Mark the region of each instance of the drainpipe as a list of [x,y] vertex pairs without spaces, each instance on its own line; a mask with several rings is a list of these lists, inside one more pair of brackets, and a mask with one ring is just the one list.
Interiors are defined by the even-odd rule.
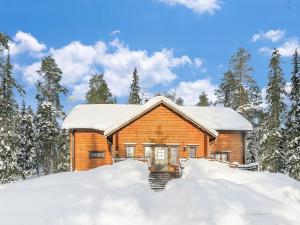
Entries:
[[74,171],[75,169],[75,132],[73,128],[71,131],[72,136],[71,138],[72,142],[71,146],[72,144],[72,152],[71,167],[71,171]]

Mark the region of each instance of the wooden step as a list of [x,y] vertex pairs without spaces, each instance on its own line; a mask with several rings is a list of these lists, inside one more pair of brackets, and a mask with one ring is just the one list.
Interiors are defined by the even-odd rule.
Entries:
[[150,188],[154,190],[155,191],[160,191],[164,190],[166,185],[170,180],[175,179],[181,177],[177,174],[179,173],[160,172],[150,172],[149,175],[149,180]]

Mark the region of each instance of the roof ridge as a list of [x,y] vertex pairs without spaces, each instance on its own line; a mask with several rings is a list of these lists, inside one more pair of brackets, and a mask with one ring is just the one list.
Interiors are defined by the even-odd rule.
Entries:
[[129,123],[135,120],[140,116],[146,113],[158,105],[162,103],[163,103],[167,106],[183,116],[187,119],[189,120],[196,125],[200,127],[213,136],[218,136],[218,132],[204,124],[193,116],[194,115],[190,115],[179,107],[179,106],[169,99],[163,96],[156,96],[143,105],[142,106],[142,107],[130,115],[126,118],[121,119],[117,124],[113,124],[104,131],[104,133],[106,136],[111,134],[118,130],[119,129],[125,126]]

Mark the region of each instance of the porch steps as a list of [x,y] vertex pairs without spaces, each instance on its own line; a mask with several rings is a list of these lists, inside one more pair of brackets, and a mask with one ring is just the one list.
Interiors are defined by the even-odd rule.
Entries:
[[154,190],[155,191],[160,191],[164,190],[166,185],[170,180],[175,179],[180,177],[180,175],[176,173],[164,172],[150,172],[149,175],[149,180],[150,188]]

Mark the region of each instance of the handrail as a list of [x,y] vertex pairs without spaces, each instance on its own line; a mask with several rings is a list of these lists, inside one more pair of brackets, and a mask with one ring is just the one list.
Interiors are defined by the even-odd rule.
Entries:
[[139,157],[133,157],[129,158],[123,157],[116,157],[112,158],[112,160],[113,164],[129,159],[130,159],[146,162],[148,165],[148,167],[151,167],[150,159],[149,158]]

